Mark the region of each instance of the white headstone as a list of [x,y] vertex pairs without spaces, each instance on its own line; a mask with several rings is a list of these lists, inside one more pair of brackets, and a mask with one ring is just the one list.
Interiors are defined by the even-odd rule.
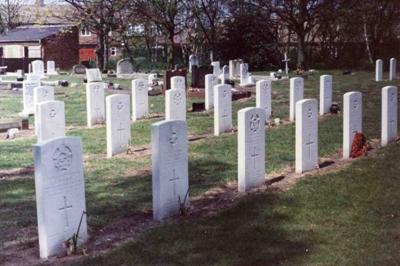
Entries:
[[130,75],[134,73],[134,69],[132,64],[129,58],[124,58],[126,59],[122,59],[117,62],[117,76],[124,75]]
[[74,137],[60,137],[38,144],[34,145],[35,171],[35,183],[37,214],[39,242],[40,250],[40,257],[45,258],[65,252],[64,242],[70,239],[79,229],[78,238],[78,244],[79,246],[87,240],[87,231],[85,193],[85,187],[83,173],[83,169],[82,146],[80,138]]
[[135,121],[142,118],[146,117],[148,114],[148,85],[146,80],[142,79],[136,79],[132,81],[132,120]]
[[213,68],[213,74],[218,76],[219,75],[221,74],[220,62],[218,61],[213,61],[211,64],[211,65]]
[[44,64],[42,60],[36,60],[31,62],[32,68],[32,73],[35,74],[36,74],[43,77],[45,73],[44,70]]
[[179,213],[181,206],[187,207],[189,203],[189,198],[188,191],[189,187],[188,180],[188,154],[187,133],[186,122],[177,120],[173,121],[164,121],[158,122],[152,125],[151,135],[152,139],[152,182],[153,204],[153,218],[158,221],[168,217]]
[[190,74],[192,71],[192,67],[195,66],[199,66],[199,61],[197,55],[191,54],[189,57],[189,70]]
[[105,103],[104,82],[93,82],[86,84],[86,90],[87,112],[87,124],[89,128],[97,124],[103,124],[105,120]]
[[155,73],[151,73],[150,75],[149,73],[148,80],[148,85],[151,86],[156,85],[157,79],[157,74]]
[[229,79],[234,79],[240,77],[240,64],[244,62],[242,61],[244,60],[238,59],[234,60],[230,60],[229,63]]
[[290,121],[294,121],[296,117],[296,105],[297,101],[302,100],[304,97],[304,79],[300,77],[295,77],[290,79]]
[[246,84],[248,79],[248,65],[247,63],[243,63],[241,64],[240,65],[240,84]]
[[186,91],[186,86],[185,77],[181,76],[175,76],[170,79],[171,87],[169,88],[174,89],[180,89]]
[[222,72],[220,76],[221,82],[222,84],[226,83],[224,82],[229,79],[229,67],[226,65],[225,64],[222,68]]
[[231,86],[227,84],[222,84],[220,85],[214,86],[214,136],[218,136],[222,133],[226,132],[231,131],[232,127],[232,97]]
[[34,114],[35,110],[34,99],[34,88],[38,87],[40,86],[40,82],[24,81],[23,82],[23,113],[27,115],[32,114]]
[[362,133],[362,94],[359,92],[349,92],[344,94],[343,107],[343,158],[346,159],[350,158],[353,140],[356,133]]
[[107,133],[107,155],[109,158],[119,153],[126,151],[128,147],[131,142],[131,134],[130,111],[130,99],[129,95],[123,94],[114,94],[106,97],[106,107],[107,117],[106,121]]
[[397,75],[397,60],[395,58],[391,58],[390,61],[390,67],[389,80],[395,80]]
[[[54,88],[50,86],[40,86],[35,88],[34,89],[34,101],[35,115],[36,115],[38,110],[37,109],[39,103],[46,101],[53,101],[54,99]],[[37,135],[38,124],[38,120],[36,116],[35,118],[35,132]]]
[[56,75],[58,74],[55,67],[55,61],[47,61],[47,75]]
[[96,82],[100,82],[102,81],[102,77],[100,69],[96,68],[92,69],[86,69],[86,75],[87,83]]
[[37,136],[37,142],[40,143],[53,138],[65,136],[65,115],[64,102],[60,101],[56,101],[48,101],[42,102],[38,104],[36,110],[35,125],[35,129]]
[[383,61],[381,59],[377,59],[379,60],[376,60],[376,72],[375,81],[377,81],[378,82],[383,80]]
[[381,142],[382,146],[386,146],[387,144],[396,140],[398,135],[398,108],[397,110],[398,102],[398,88],[394,86],[387,86],[382,89],[382,121]]
[[244,192],[250,189],[263,185],[265,181],[265,123],[266,119],[265,114],[265,109],[261,108],[248,107],[243,109],[238,112],[238,188],[239,192]]
[[261,80],[256,83],[256,107],[261,108],[265,110],[265,115],[267,123],[269,120],[270,122],[270,120],[272,113],[272,109],[271,105],[272,101],[272,85],[270,80]]
[[296,163],[296,172],[299,173],[316,168],[318,161],[318,103],[316,99],[305,99],[297,102],[296,105]]
[[[186,99],[185,90],[181,89],[171,89],[166,91],[165,104],[165,119],[168,120],[181,120],[186,121]],[[171,78],[171,82],[172,84],[172,80]]]
[[332,76],[330,75],[322,75],[320,78],[320,115],[323,115],[330,112],[330,108],[332,104]]
[[29,73],[28,75],[27,73],[27,77],[26,80],[30,82],[36,82],[40,83],[42,78],[43,77],[37,74]]
[[214,106],[214,85],[215,87],[218,83],[218,79],[216,75],[212,74],[209,74],[205,75],[205,109],[207,110],[211,110]]

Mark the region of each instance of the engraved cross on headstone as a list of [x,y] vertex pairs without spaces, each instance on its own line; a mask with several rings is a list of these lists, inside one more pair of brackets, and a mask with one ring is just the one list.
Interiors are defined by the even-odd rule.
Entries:
[[63,198],[63,203],[64,201],[63,207],[59,208],[58,210],[62,211],[64,212],[65,220],[65,226],[66,228],[69,227],[68,210],[72,208],[72,205],[68,205],[67,202],[67,198],[65,195]]
[[389,125],[390,129],[389,129],[391,133],[395,134],[396,132],[395,124],[395,120],[393,118],[389,121],[390,127]]
[[180,179],[176,174],[176,170],[174,168],[173,170],[173,174],[171,178],[170,177],[169,182],[172,182],[173,184],[173,191],[175,197],[176,194],[176,181]]
[[309,134],[308,139],[308,140],[305,145],[307,146],[308,150],[308,155],[310,161],[311,159],[311,146],[314,145],[314,141],[311,140],[311,134]]
[[251,158],[253,159],[254,165],[253,167],[256,168],[256,161],[257,157],[261,154],[258,154],[256,150],[258,149],[254,146],[253,149],[253,153],[252,151]]
[[123,136],[123,131],[124,133],[125,129],[122,125],[122,121],[121,123],[120,121],[119,126],[117,129],[117,130],[119,133],[120,140],[122,140]]

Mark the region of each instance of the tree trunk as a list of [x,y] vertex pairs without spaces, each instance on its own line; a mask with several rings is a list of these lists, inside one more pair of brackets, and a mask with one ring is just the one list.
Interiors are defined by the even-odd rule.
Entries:
[[174,30],[170,30],[169,33],[167,44],[167,63],[169,67],[170,68],[174,68],[174,57],[175,59],[174,50]]
[[300,69],[305,69],[305,44],[304,37],[298,35],[298,43],[297,60],[297,68]]
[[104,63],[104,49],[105,51],[104,42],[104,35],[103,33],[98,35],[98,49],[96,50],[97,60],[97,66],[101,69],[103,69]]
[[372,55],[369,42],[367,30],[367,25],[366,20],[367,19],[363,18],[363,30],[364,38],[366,46],[367,53],[370,64],[372,65],[374,64]]

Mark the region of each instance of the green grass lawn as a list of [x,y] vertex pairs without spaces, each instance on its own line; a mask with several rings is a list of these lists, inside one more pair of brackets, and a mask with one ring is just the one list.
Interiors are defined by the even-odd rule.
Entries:
[[[80,136],[83,142],[88,220],[89,228],[101,228],[136,213],[140,213],[151,209],[151,161],[149,155],[138,158],[120,156],[110,159],[106,159],[106,138],[105,127],[90,129],[85,128],[86,122],[85,91],[83,84],[73,88],[57,88],[56,98],[65,102],[68,131],[67,135]],[[190,194],[194,196],[199,195],[212,188],[237,179],[237,136],[232,134],[225,135],[191,143],[189,147],[190,156],[189,171]],[[0,250],[14,241],[27,243],[26,228],[30,228],[35,233],[29,237],[36,237],[36,214],[33,176],[28,175],[14,180],[0,180]],[[333,73],[334,100],[341,103],[343,93],[353,90],[362,91],[364,98],[364,130],[368,138],[380,138],[380,113],[381,87],[393,84],[398,86],[398,81],[377,83],[373,82],[373,73],[361,72],[353,76],[344,76],[338,71],[327,71],[308,76],[305,80],[305,97],[319,97],[319,75]],[[214,241],[225,243],[225,240],[217,238],[235,230],[235,223],[250,227],[254,225],[253,232],[266,232],[265,237],[258,235],[253,237],[261,237],[254,244],[269,238],[268,231],[277,242],[277,247],[271,244],[268,248],[286,256],[304,254],[296,249],[297,239],[290,239],[294,243],[279,242],[280,225],[283,218],[272,213],[266,213],[274,227],[267,230],[265,226],[255,226],[259,220],[264,218],[256,217],[252,210],[263,210],[262,213],[271,211],[267,206],[286,198],[298,203],[304,195],[299,192],[292,197],[292,191],[285,195],[263,195],[251,196],[233,210],[226,212],[233,217],[235,212],[247,211],[248,219],[256,219],[245,223],[243,216],[241,221],[233,220],[225,225],[233,225],[228,231],[222,223],[218,229],[227,231],[217,232]],[[294,165],[294,125],[286,125],[266,130],[266,168],[269,173]],[[32,146],[35,142],[34,138],[6,141],[0,139],[0,170],[33,166]],[[342,120],[340,116],[325,116],[319,123],[319,156],[326,156],[340,150],[342,143]],[[287,119],[289,111],[289,80],[273,82],[273,116]],[[188,112],[188,129],[190,134],[213,133],[213,113],[194,113]],[[133,145],[149,144],[151,124],[164,118],[160,117],[133,123],[131,128]],[[21,96],[14,95],[0,96],[0,120],[4,117],[12,117],[22,109]],[[243,263],[239,258],[258,253],[251,248],[251,242],[248,247],[244,246],[244,254],[237,253],[235,262],[225,256],[232,256],[233,251],[221,257],[220,264]],[[235,127],[237,122],[237,111],[242,108],[255,105],[254,97],[247,100],[233,102],[233,122]],[[164,109],[164,100],[162,96],[150,97],[150,113],[162,113]],[[184,255],[182,261],[191,260],[192,264],[201,263],[205,243],[199,243],[198,250],[190,256]],[[183,239],[176,242],[177,247],[171,245],[174,261],[180,258],[175,253],[188,244]],[[67,79],[71,82],[78,83],[83,79],[66,75],[52,78]],[[296,212],[287,214],[295,226],[298,219]],[[186,103],[189,110],[193,101],[203,101],[191,97]],[[130,81],[119,81],[127,91],[130,86]],[[179,234],[185,235],[184,231],[179,233],[171,230],[171,237],[179,238]],[[154,250],[142,252],[160,252],[164,247],[155,245]],[[198,231],[194,230],[187,237],[197,237]],[[142,261],[150,263],[158,261],[150,261],[145,255]],[[227,214],[223,214],[215,223],[221,222]],[[161,234],[171,229],[159,228]],[[208,254],[210,261],[218,254]],[[151,240],[152,233],[143,237]],[[342,223],[334,219],[331,223]],[[227,238],[227,242],[232,242],[232,238]],[[280,256],[277,261],[285,261]],[[265,200],[268,204],[260,206]],[[200,221],[194,223],[205,223],[208,221]],[[346,200],[339,196],[337,200]],[[276,224],[278,232],[274,232]],[[164,256],[168,263],[168,255]],[[374,183],[364,185],[374,186]],[[111,91],[107,94],[119,92]],[[358,226],[364,226],[361,222]],[[134,250],[139,251],[135,246]]]

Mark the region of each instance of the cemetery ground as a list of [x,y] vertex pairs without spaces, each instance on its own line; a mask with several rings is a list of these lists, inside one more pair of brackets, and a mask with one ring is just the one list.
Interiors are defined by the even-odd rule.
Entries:
[[[149,97],[150,118],[132,124],[132,147],[130,153],[119,155],[111,159],[106,159],[106,131],[104,126],[98,126],[93,129],[86,129],[86,114],[85,91],[80,77],[58,76],[80,84],[74,88],[56,88],[56,99],[64,101],[66,110],[67,135],[82,137],[84,149],[84,162],[89,233],[92,238],[88,244],[88,255],[104,255],[96,258],[78,258],[82,264],[102,265],[133,264],[207,264],[211,262],[219,264],[362,264],[400,264],[399,244],[400,212],[398,205],[400,201],[399,164],[400,144],[389,146],[366,158],[354,160],[349,167],[338,167],[337,171],[325,174],[317,173],[306,177],[287,191],[288,187],[279,186],[280,182],[285,183],[285,177],[266,190],[240,198],[229,204],[223,202],[223,194],[237,181],[237,137],[235,133],[224,134],[220,137],[213,137],[213,113],[188,113],[188,130],[192,140],[189,146],[189,181],[191,198],[199,202],[204,198],[203,213],[191,208],[188,216],[172,220],[164,226],[154,223],[151,218],[151,172],[150,125],[163,118],[164,96]],[[32,134],[13,140],[0,140],[0,257],[4,263],[31,264],[39,263],[38,254],[32,148],[35,139]],[[344,92],[356,90],[363,93],[363,125],[366,136],[372,140],[380,138],[381,88],[387,85],[398,85],[398,81],[377,83],[372,80],[374,73],[364,72],[344,76],[338,71],[325,71],[308,76],[305,80],[305,98],[319,98],[319,75],[333,74],[334,101],[341,103]],[[294,167],[295,132],[294,124],[285,124],[266,130],[266,171],[269,179],[291,171]],[[342,115],[325,115],[319,121],[319,148],[320,162],[325,163],[339,157],[342,144]],[[287,120],[289,108],[289,80],[273,82],[273,116]],[[22,109],[22,96],[0,90],[0,117],[14,118]],[[233,126],[237,124],[237,111],[247,106],[256,106],[254,97],[233,102]],[[207,216],[207,208],[211,201],[217,207],[216,215]],[[119,81],[127,94],[130,90],[130,81]],[[114,246],[128,239],[128,235],[136,239],[113,250]],[[207,201],[208,191],[223,191]],[[50,262],[70,262],[72,258],[54,259]],[[188,97],[188,110],[193,102],[202,100]],[[121,91],[108,91],[108,93],[121,93]]]

